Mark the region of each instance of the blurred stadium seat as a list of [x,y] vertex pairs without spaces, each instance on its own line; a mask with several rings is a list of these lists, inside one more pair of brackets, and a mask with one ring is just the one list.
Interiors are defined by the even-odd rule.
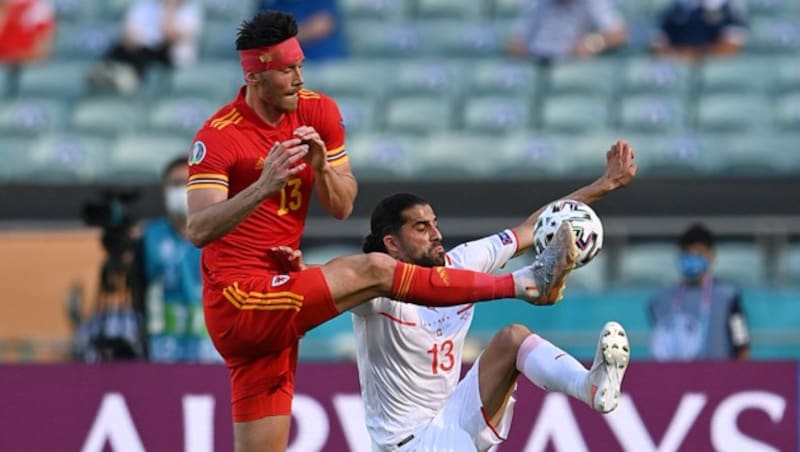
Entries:
[[350,96],[379,97],[386,89],[386,80],[393,66],[381,60],[363,59],[349,59],[342,61],[334,61],[315,66],[313,70],[305,71],[304,75],[308,81],[308,85],[311,89],[321,91],[332,96]]
[[531,102],[523,97],[488,96],[467,99],[464,109],[463,127],[469,131],[498,134],[522,130],[531,125]]
[[17,95],[22,96],[49,96],[56,99],[71,100],[87,93],[87,77],[91,62],[70,60],[68,61],[52,61],[37,65],[27,65],[21,72]]
[[371,134],[359,134],[347,140],[347,150],[353,170],[359,180],[381,180],[410,177],[414,168],[412,162],[414,153],[420,145],[419,138],[411,134],[400,135],[369,133]]
[[533,95],[539,88],[539,79],[537,69],[532,65],[527,63],[507,60],[500,58],[477,60],[466,76],[466,92],[475,95],[484,95],[488,94],[495,95],[503,94],[523,97]]
[[101,98],[87,98],[78,103],[72,111],[72,116],[70,122],[72,128],[77,131],[111,137],[124,133],[133,132],[144,125],[145,111],[141,104],[135,101],[119,97],[105,97]]
[[715,245],[714,275],[722,280],[729,282],[740,288],[744,288],[765,286],[767,282],[764,271],[765,263],[760,248],[757,243],[749,242],[722,242]]
[[491,7],[490,8],[494,17],[502,19],[510,19],[518,17],[522,10],[523,0],[490,0]]
[[796,287],[800,286],[800,243],[794,243],[786,247],[782,258],[781,273],[781,279],[790,285]]
[[662,134],[677,132],[684,128],[687,123],[684,104],[680,97],[666,95],[656,96],[648,93],[647,95],[628,96],[622,99],[622,103],[619,120],[620,126],[623,130],[634,132],[646,132]]
[[19,99],[5,100],[0,105],[0,136],[38,136],[46,132],[59,130],[67,123],[68,115],[68,108],[65,102],[49,97],[30,97]]
[[798,91],[781,97],[776,100],[775,111],[776,118],[775,118],[777,129],[788,131],[800,131],[800,89]]
[[759,55],[744,54],[733,58],[722,58],[706,60],[700,71],[700,87],[704,95],[723,92],[736,94],[753,93],[760,93],[765,91],[765,85],[768,80],[768,70],[773,67],[774,59]]
[[390,132],[409,133],[426,133],[446,130],[454,125],[453,114],[453,104],[446,99],[423,96],[416,97],[402,97],[391,100],[386,108],[385,129]]
[[673,243],[659,243],[636,244],[625,247],[621,255],[619,280],[619,284],[624,287],[660,287],[669,285],[679,281],[679,277],[677,265],[677,249]]
[[362,97],[352,97],[339,96],[336,99],[344,124],[346,127],[348,138],[356,134],[372,131],[377,122],[376,118],[378,114],[377,102],[374,98]]
[[726,93],[703,95],[699,100],[697,118],[697,126],[699,130],[709,132],[743,132],[762,131],[769,128],[771,123],[771,109],[768,101],[763,95],[743,92],[745,93]]
[[614,61],[609,58],[595,58],[564,63],[552,66],[545,73],[549,74],[548,94],[557,95],[561,94],[572,95],[584,95],[607,96],[615,89],[615,81],[618,77],[614,65]]
[[418,57],[422,54],[424,49],[422,37],[419,29],[415,24],[407,22],[398,23],[369,20],[354,20],[349,23],[347,31],[348,39],[348,47],[354,56],[383,58]]
[[467,132],[456,132],[452,131],[432,134],[419,145],[413,154],[412,160],[415,167],[413,173],[424,178],[430,176],[438,180],[447,179],[452,180],[491,177],[499,176],[506,163],[502,157],[492,153],[497,142],[495,137]]
[[656,59],[645,56],[632,56],[627,59],[622,81],[622,89],[624,94],[655,94],[668,95],[680,100],[689,93],[690,81],[690,70],[688,66],[675,61],[664,59]]
[[605,129],[611,122],[611,117],[605,97],[573,95],[549,95],[545,101],[541,117],[543,130],[549,132],[572,133],[590,132]]
[[394,20],[401,18],[407,15],[408,8],[411,2],[403,0],[341,0],[341,7],[346,18],[351,19],[362,19],[367,18],[371,19]]
[[237,33],[238,23],[227,20],[208,20],[204,26],[204,30],[200,39],[200,56],[204,59],[229,59],[234,61],[231,64],[235,66],[238,56],[235,45]]
[[[484,22],[470,22],[446,20],[428,20],[419,23],[421,33],[430,53],[450,58],[455,57],[461,57],[473,60],[479,57],[495,57],[500,51],[502,44],[500,37],[492,23]],[[473,2],[462,2],[458,3],[473,4]]]
[[236,96],[237,90],[243,83],[243,76],[239,66],[228,61],[222,60],[201,60],[191,67],[175,69],[172,75],[170,95],[175,96],[194,96],[216,101],[221,105],[230,101]]
[[483,2],[479,1],[447,0],[416,0],[415,15],[420,18],[442,17],[447,18],[473,19],[481,16],[482,10]]
[[191,140],[177,137],[173,135],[146,133],[140,132],[121,136],[111,146],[106,176],[111,179],[122,182],[155,182],[159,181],[165,165],[171,160],[182,155],[187,155],[191,144]]
[[636,148],[636,159],[640,174],[644,177],[652,175],[678,177],[696,177],[709,169],[708,156],[706,149],[707,144],[695,133],[681,133],[661,135],[627,133],[623,136]]
[[213,115],[221,105],[217,102],[195,97],[185,98],[167,98],[153,103],[148,116],[147,127],[157,132],[173,134],[177,136],[191,138],[209,117]]
[[757,17],[752,20],[751,26],[750,37],[747,44],[748,50],[763,54],[777,53],[778,54],[797,52],[800,48],[800,20],[796,17],[777,17],[773,18]]
[[507,135],[500,146],[499,156],[507,163],[507,167],[503,168],[502,177],[507,178],[522,179],[547,177],[552,178],[558,177],[569,170],[568,166],[570,157],[563,152],[557,139],[553,135],[533,132],[522,132]]
[[106,165],[108,153],[108,141],[101,137],[89,135],[68,133],[70,134],[50,134],[37,139],[30,148],[29,162],[30,166],[25,172],[28,176],[44,182],[62,182],[85,183],[95,180],[101,175]]
[[119,25],[106,22],[81,22],[79,23],[64,23],[58,25],[56,33],[54,55],[58,60],[97,60],[102,57],[119,34]]
[[388,87],[393,96],[411,95],[415,96],[425,94],[433,96],[451,95],[458,92],[464,84],[464,68],[460,63],[447,60],[426,60],[413,60],[394,68],[390,73]]

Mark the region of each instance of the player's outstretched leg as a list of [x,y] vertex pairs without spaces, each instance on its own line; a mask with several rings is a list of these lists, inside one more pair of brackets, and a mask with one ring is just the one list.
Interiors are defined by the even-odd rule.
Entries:
[[575,266],[578,254],[574,234],[569,224],[565,221],[561,225],[543,252],[538,255],[532,264],[513,273],[514,281],[517,287],[517,294],[523,294],[525,299],[536,305],[552,305],[563,298],[563,292],[566,286],[566,278]]
[[591,396],[591,404],[594,409],[600,412],[605,413],[612,411],[618,406],[622,379],[629,363],[630,349],[627,335],[623,327],[618,322],[610,321],[604,325],[598,342],[593,365],[586,380],[586,389]]

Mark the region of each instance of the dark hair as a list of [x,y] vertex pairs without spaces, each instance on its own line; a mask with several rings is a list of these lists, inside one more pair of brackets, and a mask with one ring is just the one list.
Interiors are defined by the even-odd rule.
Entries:
[[237,51],[263,47],[277,44],[297,35],[298,31],[298,26],[296,21],[293,16],[283,12],[270,10],[266,10],[258,13],[249,20],[244,20],[241,24],[238,30],[236,42],[236,47]]
[[404,193],[398,193],[385,198],[379,202],[371,214],[370,229],[370,233],[365,239],[362,246],[362,250],[366,253],[373,252],[387,252],[382,239],[385,235],[397,232],[406,221],[402,214],[408,208],[419,205],[431,205],[427,201],[420,197],[412,194]]
[[176,168],[184,166],[188,166],[187,156],[180,156],[176,157],[167,163],[162,173],[162,181],[167,179],[168,175],[172,171]]
[[713,249],[714,244],[714,237],[711,231],[702,223],[694,223],[680,236],[678,243],[681,249],[685,249],[694,244],[703,244]]

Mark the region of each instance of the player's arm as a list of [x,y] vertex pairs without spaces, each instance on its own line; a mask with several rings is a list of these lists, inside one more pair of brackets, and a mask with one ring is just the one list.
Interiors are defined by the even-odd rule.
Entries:
[[309,146],[300,144],[300,139],[291,139],[274,145],[266,157],[261,175],[255,182],[232,197],[228,198],[227,185],[215,184],[192,184],[191,176],[187,190],[188,204],[187,229],[189,239],[198,247],[204,246],[228,233],[242,222],[266,199],[278,193],[284,186],[288,179],[304,169],[305,163],[293,166],[298,161],[305,157]]
[[[604,174],[592,183],[562,198],[575,200],[590,204],[594,203],[611,192],[626,185],[635,177],[637,166],[633,161],[634,157],[634,150],[626,141],[620,140],[615,143],[606,154],[607,164]],[[518,241],[518,254],[533,246],[533,230],[537,220],[544,207],[542,207],[529,216],[522,224],[512,228]]]
[[309,153],[307,159],[314,173],[316,195],[324,209],[336,219],[345,219],[352,213],[354,200],[357,193],[357,183],[352,171],[345,148],[345,133],[341,116],[337,106],[330,98],[323,96],[319,102],[316,109],[310,115],[308,125],[300,127],[295,131],[295,135],[310,142]]

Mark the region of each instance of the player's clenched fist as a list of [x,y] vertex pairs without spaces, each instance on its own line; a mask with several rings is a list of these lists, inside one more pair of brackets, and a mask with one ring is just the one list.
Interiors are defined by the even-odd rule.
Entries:
[[303,159],[309,151],[309,146],[301,143],[301,139],[296,138],[281,142],[277,142],[273,145],[265,159],[263,169],[258,181],[269,195],[276,193],[282,189],[290,177],[299,173],[305,168],[306,164],[305,162],[296,163]]

